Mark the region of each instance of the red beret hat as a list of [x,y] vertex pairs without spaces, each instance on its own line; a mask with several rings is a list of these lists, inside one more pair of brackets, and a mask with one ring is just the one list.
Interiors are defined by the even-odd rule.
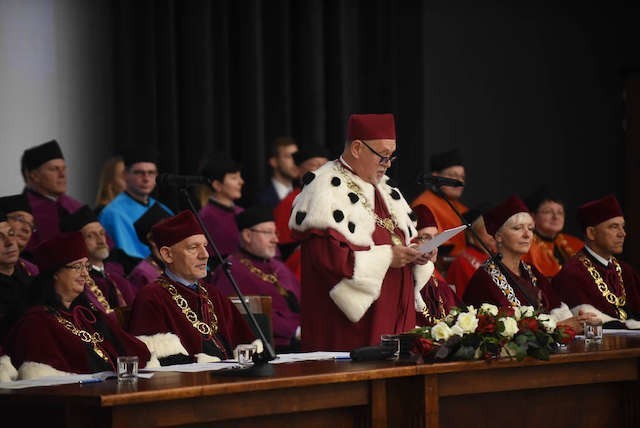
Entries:
[[52,273],[72,262],[88,256],[88,253],[83,236],[80,232],[72,232],[70,233],[61,233],[39,244],[34,250],[33,254],[35,263],[43,273]]
[[388,139],[395,140],[396,138],[394,116],[391,114],[353,114],[348,118],[347,133],[347,141],[362,140]]
[[525,203],[516,195],[511,195],[510,197],[495,207],[486,212],[483,216],[485,223],[486,230],[490,235],[494,235],[501,226],[512,216],[521,212],[529,213],[529,210]]
[[614,195],[608,195],[603,198],[585,203],[578,208],[578,217],[583,229],[590,226],[595,226],[605,221],[615,217],[624,216],[620,204]]
[[151,229],[152,238],[159,248],[165,246],[169,247],[191,236],[203,233],[202,229],[195,216],[190,210],[185,210],[174,216],[167,218],[155,224]]
[[426,205],[421,204],[414,207],[413,210],[417,217],[417,229],[419,230],[426,227],[438,227],[437,223],[434,216],[432,212]]

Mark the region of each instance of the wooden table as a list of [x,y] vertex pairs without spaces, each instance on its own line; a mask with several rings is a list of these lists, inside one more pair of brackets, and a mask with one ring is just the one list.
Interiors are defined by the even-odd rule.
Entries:
[[186,426],[234,426],[289,427],[293,426],[318,427],[350,426],[397,427],[483,427],[507,425],[517,427],[640,427],[639,361],[640,357],[640,338],[605,335],[605,342],[596,349],[585,350],[583,342],[576,342],[567,353],[553,355],[550,361],[527,360],[523,361],[459,362],[431,364],[416,364],[410,361],[355,363],[347,361],[318,361],[274,365],[274,375],[266,378],[242,378],[218,376],[214,373],[156,373],[152,379],[140,379],[136,385],[122,386],[111,380],[101,383],[0,391],[0,415],[17,415],[25,421],[21,426],[118,427]]

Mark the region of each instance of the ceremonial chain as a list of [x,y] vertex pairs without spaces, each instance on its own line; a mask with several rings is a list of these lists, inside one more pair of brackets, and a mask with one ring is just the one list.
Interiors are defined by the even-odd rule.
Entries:
[[274,274],[269,274],[263,271],[259,268],[254,265],[249,259],[245,257],[241,257],[240,261],[244,265],[254,274],[264,281],[272,284],[276,286],[280,295],[286,298],[288,294],[287,290],[280,284],[276,275]]
[[395,245],[402,245],[402,240],[395,232],[395,230],[398,225],[397,221],[391,207],[387,207],[390,213],[390,217],[382,218],[377,214],[375,212],[373,208],[369,203],[360,186],[352,180],[345,168],[338,162],[336,164],[336,169],[345,180],[348,188],[352,191],[357,194],[362,204],[374,218],[377,225],[385,229],[390,233],[392,242]]
[[113,312],[113,310],[102,292],[93,279],[87,274],[86,284],[91,292],[93,293],[100,304],[104,309],[107,314]]
[[614,293],[609,290],[608,286],[592,263],[590,259],[583,254],[579,254],[579,258],[592,277],[598,289],[607,302],[615,306],[621,320],[624,321],[627,319],[627,314],[623,307],[626,303],[626,293],[622,276],[622,271],[620,265],[614,257],[611,261],[614,265],[619,278],[622,291],[622,295],[618,297]]
[[61,324],[73,334],[79,337],[83,342],[87,343],[91,343],[93,347],[93,351],[101,358],[106,362],[110,362],[108,356],[99,348],[98,343],[103,342],[104,338],[100,333],[96,332],[92,334],[87,331],[78,328],[70,321],[61,316],[59,312],[55,310],[55,316],[58,322]]
[[[438,310],[440,317],[433,316],[430,312],[428,306],[426,303],[422,310],[422,314],[425,318],[428,323],[433,325],[439,322],[445,318],[447,314],[445,308],[443,299],[441,294],[437,292],[438,298]],[[438,280],[434,276],[433,280],[434,286],[433,288],[437,290],[439,286]],[[428,283],[426,286],[428,287]]]
[[198,288],[205,298],[211,318],[211,325],[205,323],[199,320],[197,315],[189,306],[188,302],[183,296],[179,294],[175,286],[163,278],[159,278],[159,282],[169,293],[179,308],[193,327],[201,333],[201,334],[209,337],[216,333],[218,329],[217,317],[214,311],[213,305],[208,296],[206,288],[198,284]]
[[522,306],[514,291],[510,284],[506,281],[506,277],[504,275],[493,261],[490,261],[484,268],[494,282],[506,297],[512,307]]

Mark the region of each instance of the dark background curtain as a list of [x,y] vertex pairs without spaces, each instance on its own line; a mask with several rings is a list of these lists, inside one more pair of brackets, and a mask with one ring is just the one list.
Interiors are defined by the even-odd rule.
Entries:
[[357,1],[321,0],[221,0],[215,1],[121,0],[112,2],[114,105],[116,149],[142,142],[155,144],[161,151],[160,167],[163,172],[194,174],[205,159],[227,150],[245,166],[246,191],[242,205],[249,205],[255,192],[267,183],[269,145],[276,136],[292,135],[301,146],[326,144],[336,156],[343,149],[346,118],[353,112],[395,113],[399,159],[389,171],[409,200],[420,191],[415,176],[429,170],[429,155],[454,148],[461,149],[467,169],[468,184],[463,199],[471,205],[494,204],[514,192],[524,197],[541,184],[551,185],[567,202],[569,231],[575,233],[575,207],[581,203],[614,192],[624,204],[622,160],[624,156],[622,87],[629,73],[638,69],[638,9],[611,3],[596,6],[547,4],[516,6],[501,1],[480,7],[472,3],[377,0]]

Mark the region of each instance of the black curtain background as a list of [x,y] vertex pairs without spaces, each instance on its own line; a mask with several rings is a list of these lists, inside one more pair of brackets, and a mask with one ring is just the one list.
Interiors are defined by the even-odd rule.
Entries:
[[396,119],[399,159],[390,172],[409,199],[417,194],[416,175],[428,171],[429,155],[456,147],[462,150],[469,180],[463,199],[471,205],[492,204],[515,192],[524,197],[541,184],[550,184],[567,200],[569,230],[574,224],[575,206],[587,200],[613,192],[623,201],[622,88],[626,72],[638,69],[638,9],[615,3],[599,6],[540,4],[516,7],[501,1],[475,7],[472,2],[437,3],[405,0],[296,0],[187,0],[119,0],[112,3],[114,46],[114,81],[116,148],[149,141],[161,149],[160,169],[165,172],[194,174],[204,160],[226,150],[244,165],[246,186],[242,205],[249,205],[256,191],[267,183],[269,145],[276,136],[291,135],[303,146],[325,144],[337,155],[343,150],[345,121],[350,113],[394,112]]

